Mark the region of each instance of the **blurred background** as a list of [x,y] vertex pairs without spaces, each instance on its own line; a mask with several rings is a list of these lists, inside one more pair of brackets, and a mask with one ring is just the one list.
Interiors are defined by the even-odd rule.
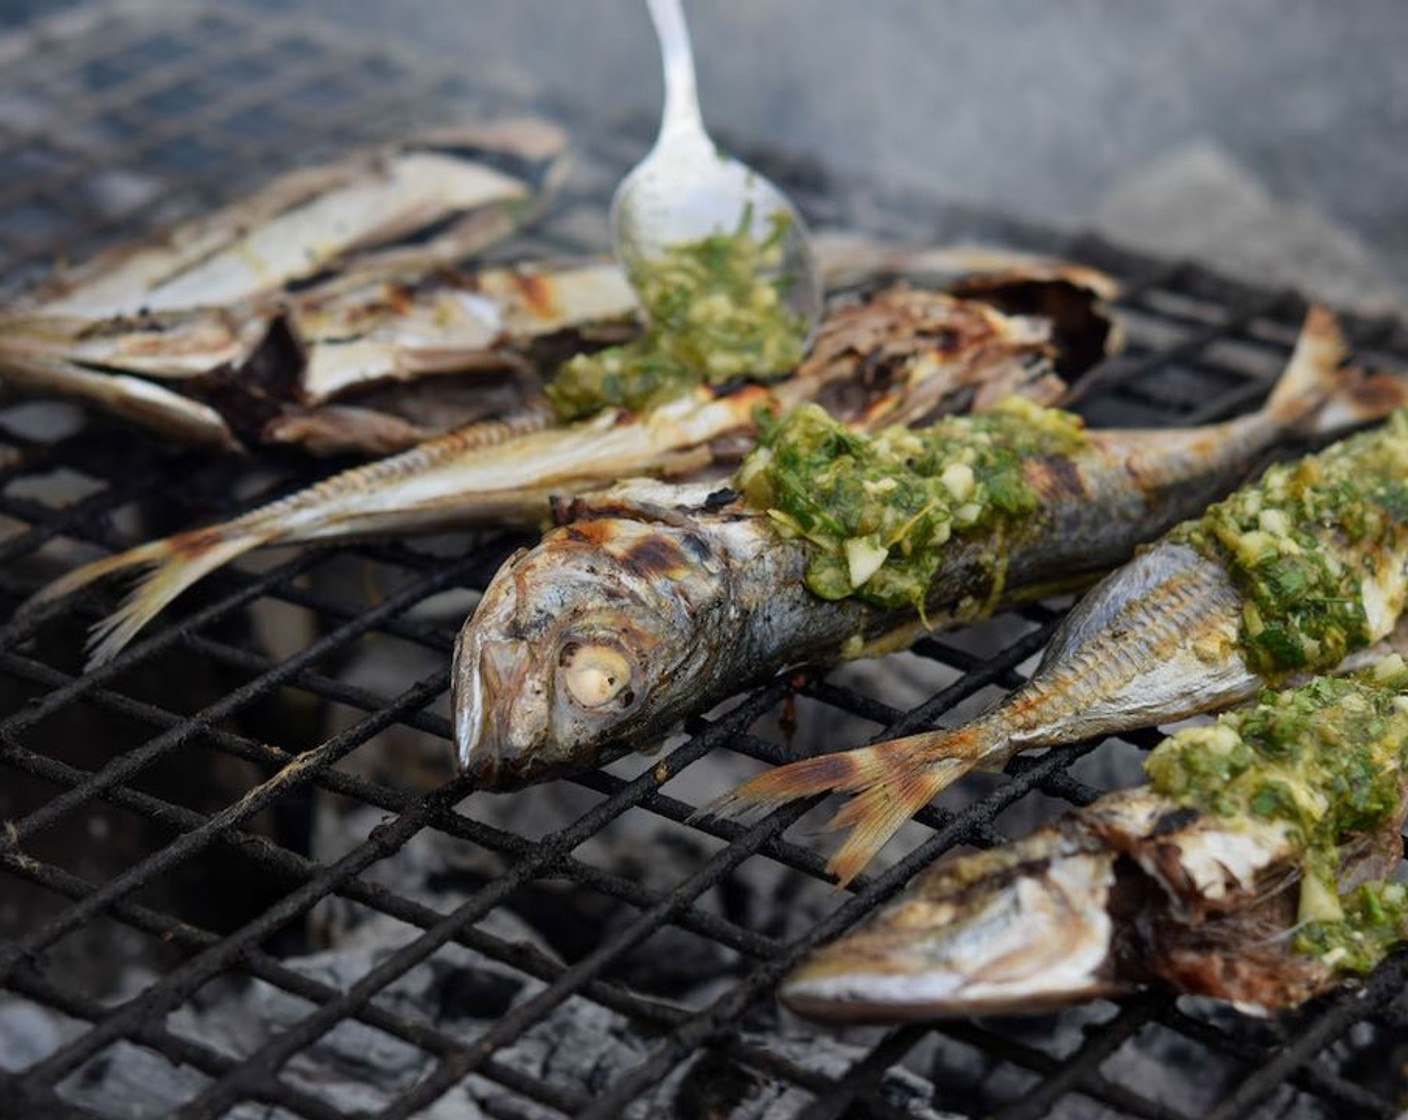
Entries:
[[[1402,305],[1408,279],[1408,7],[1398,0],[1186,0],[1172,5],[1100,0],[688,0],[706,120],[730,144],[811,159],[833,172],[957,202],[975,202],[1065,227],[1092,227],[1134,247],[1191,257],[1260,283],[1293,286],[1368,310]],[[232,6],[294,12],[392,39],[441,66],[451,61],[468,79],[568,108],[580,126],[648,129],[660,102],[658,65],[643,0],[225,0]],[[0,0],[0,22],[15,26],[79,3],[74,0]]]

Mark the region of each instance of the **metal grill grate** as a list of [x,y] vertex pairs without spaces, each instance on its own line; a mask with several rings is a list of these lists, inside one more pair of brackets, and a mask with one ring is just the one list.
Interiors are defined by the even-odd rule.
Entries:
[[[833,898],[793,808],[750,828],[686,819],[709,793],[690,780],[707,757],[784,761],[841,719],[890,736],[927,726],[959,704],[1014,686],[1060,615],[1038,606],[966,636],[923,640],[908,665],[927,682],[925,698],[901,710],[855,674],[797,674],[750,692],[721,714],[693,720],[665,752],[510,799],[488,799],[416,752],[428,742],[447,755],[446,675],[455,622],[516,540],[486,536],[308,552],[218,575],[113,663],[87,675],[76,668],[82,629],[112,604],[103,594],[60,605],[28,627],[0,634],[0,966],[0,1032],[32,1031],[32,1057],[0,1072],[0,1116],[129,1115],[101,1087],[125,1064],[130,1082],[170,1080],[180,1116],[405,1117],[470,1096],[485,1115],[618,1117],[631,1107],[681,1115],[914,1116],[921,1110],[995,1116],[1394,1116],[1403,1090],[1406,955],[1392,957],[1366,983],[1274,1025],[1149,995],[1025,1023],[990,1020],[831,1035],[781,1014],[770,997],[775,980],[810,948],[853,923],[944,850],[1001,842],[1007,827],[1098,796],[1096,760],[1125,748],[1110,742],[1018,761],[921,814],[903,857]],[[81,6],[0,45],[0,268],[7,288],[114,238],[231,197],[272,170],[406,127],[514,101],[263,4]],[[1262,395],[1286,354],[1303,306],[1292,294],[1263,292],[1010,220],[836,182],[760,156],[817,217],[923,242],[978,237],[1071,256],[1120,275],[1131,345],[1082,405],[1094,423],[1188,423],[1229,415]],[[231,513],[309,479],[306,464],[248,465],[199,457],[56,407],[11,402],[0,411],[0,593],[15,602],[84,549],[117,549],[162,529]],[[596,128],[568,196],[550,221],[507,251],[568,251],[600,245],[604,191],[643,146],[641,127]],[[524,1057],[572,1013],[617,1047],[593,1072],[567,1071],[570,1035],[556,1061]],[[1365,360],[1408,367],[1408,336],[1396,321],[1346,323]],[[318,951],[371,927],[396,933],[350,965],[311,967]],[[257,1037],[202,1029],[239,999],[270,1010]],[[431,849],[442,892],[432,897],[403,885],[404,860]],[[714,977],[684,992],[666,963],[695,954]],[[444,982],[431,1010],[405,993],[425,975]],[[559,915],[551,944],[522,933],[542,910]],[[765,908],[744,897],[752,880],[788,903]],[[618,856],[643,834],[652,838],[633,863]],[[292,628],[304,637],[280,654],[276,635]],[[362,670],[380,655],[374,687]]]

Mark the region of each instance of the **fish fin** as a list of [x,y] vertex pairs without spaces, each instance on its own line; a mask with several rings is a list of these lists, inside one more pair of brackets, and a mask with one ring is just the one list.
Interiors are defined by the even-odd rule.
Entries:
[[249,529],[232,524],[188,531],[88,563],[64,575],[39,590],[22,605],[18,613],[23,615],[46,603],[63,598],[107,576],[133,569],[150,568],[115,612],[95,625],[88,641],[90,669],[110,660],[160,611],[187,588],[228,561],[269,541],[269,531]]
[[705,807],[700,815],[724,816],[748,824],[780,805],[804,797],[830,792],[853,793],[858,795],[835,814],[827,828],[851,832],[829,865],[843,887],[860,871],[909,817],[989,755],[990,738],[979,733],[980,724],[958,729],[929,732],[866,747],[797,761],[762,774]]
[[1290,360],[1265,404],[1265,412],[1278,424],[1301,428],[1306,437],[1327,438],[1377,420],[1408,403],[1408,378],[1387,373],[1368,373],[1357,367],[1344,365],[1349,350],[1336,318],[1322,306],[1310,306]]
[[1384,418],[1391,412],[1408,404],[1408,379],[1401,375],[1384,372],[1369,373],[1357,368],[1343,370],[1339,386],[1327,402],[1314,416],[1308,434],[1318,439],[1331,437],[1337,434]]
[[1326,308],[1313,304],[1308,310],[1290,359],[1265,403],[1265,412],[1279,423],[1290,424],[1312,415],[1334,396],[1340,385],[1339,367],[1349,352],[1337,320]]
[[890,774],[878,778],[839,809],[827,824],[827,830],[846,831],[846,838],[828,862],[828,869],[837,876],[837,889],[844,888],[879,852],[905,822],[941,792],[973,767],[973,760],[958,757],[929,760],[918,766],[904,768],[902,763],[892,761]]
[[[87,642],[89,657],[87,668],[91,670],[111,660],[162,610],[190,586],[233,559],[265,543],[270,538],[266,532],[246,532],[226,533],[224,528],[191,530],[111,558],[115,561],[126,560],[124,564],[112,563],[104,573],[142,564],[152,568],[127,595],[117,610],[94,626]],[[132,553],[147,553],[135,558]]]

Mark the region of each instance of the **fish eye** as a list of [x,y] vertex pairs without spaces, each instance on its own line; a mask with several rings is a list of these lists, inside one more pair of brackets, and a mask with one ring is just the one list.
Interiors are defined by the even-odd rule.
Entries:
[[573,701],[585,708],[599,708],[620,696],[625,707],[634,701],[634,693],[628,688],[631,678],[631,665],[619,650],[609,644],[571,642],[564,646],[559,661],[566,690]]

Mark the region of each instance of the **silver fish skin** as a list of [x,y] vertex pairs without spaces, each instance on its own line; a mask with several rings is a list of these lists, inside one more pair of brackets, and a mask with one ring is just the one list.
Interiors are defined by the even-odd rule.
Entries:
[[[643,746],[693,711],[789,665],[835,661],[846,648],[915,622],[911,614],[876,609],[854,599],[824,603],[803,586],[809,545],[780,537],[767,518],[736,505],[698,505],[698,493],[654,489],[576,503],[573,521],[547,534],[539,545],[510,559],[496,575],[459,638],[453,675],[455,732],[462,765],[488,787],[507,788],[593,762],[607,743]],[[1331,317],[1314,312],[1277,389],[1261,411],[1226,423],[1182,431],[1090,432],[1086,450],[1065,461],[1029,460],[1026,480],[1041,497],[1040,531],[1025,533],[1006,558],[1009,600],[1105,568],[1230,490],[1275,443],[1312,425],[1328,399],[1359,384],[1355,374],[1335,372],[1344,350]],[[955,537],[928,595],[928,621],[935,624],[970,610],[990,588],[990,541]],[[809,785],[829,790],[839,779],[829,757],[815,760]],[[765,804],[797,796],[785,786],[749,789]]]
[[[1245,911],[1252,901],[1284,887],[1298,849],[1283,824],[1255,821],[1234,826],[1191,812],[1142,787],[1112,794],[1023,840],[989,851],[940,860],[864,925],[814,953],[782,981],[778,996],[798,1014],[830,1021],[879,1023],[989,1014],[1031,1014],[1125,992],[1152,978],[1179,943],[1216,930],[1208,915],[1221,914],[1224,928],[1253,932]],[[1279,983],[1298,992],[1320,986],[1330,971],[1310,960],[1298,960],[1280,948],[1262,951],[1279,965]],[[1205,985],[1249,1011],[1265,1007],[1254,997],[1253,961],[1243,956],[1241,982]],[[1293,923],[1296,891],[1280,890]]]

